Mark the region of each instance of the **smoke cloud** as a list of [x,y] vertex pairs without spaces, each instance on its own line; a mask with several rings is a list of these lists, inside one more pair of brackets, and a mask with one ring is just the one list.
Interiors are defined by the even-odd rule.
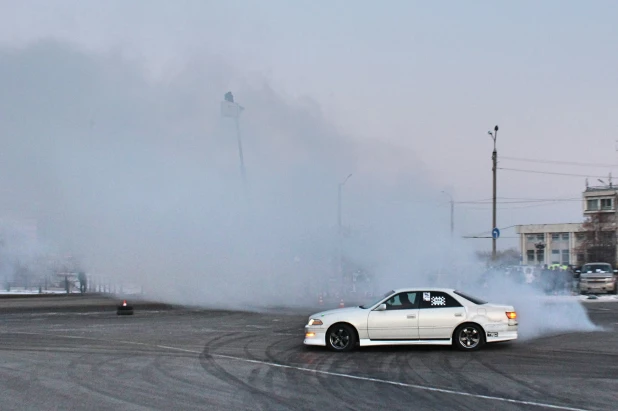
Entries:
[[[60,42],[46,41],[15,49],[0,48],[0,106],[3,148],[0,152],[1,209],[4,213],[37,220],[40,238],[61,252],[73,254],[92,276],[143,286],[149,296],[165,301],[209,307],[239,308],[314,303],[316,294],[337,282],[338,249],[342,245],[346,262],[374,275],[373,291],[434,283],[444,286],[471,285],[481,272],[466,245],[449,237],[447,200],[424,170],[422,162],[414,153],[373,140],[359,140],[340,132],[316,102],[306,98],[290,98],[259,76],[243,74],[216,57],[197,56],[180,71],[153,76],[139,62],[117,53],[93,54]],[[248,183],[245,188],[241,179],[234,121],[220,115],[220,101],[230,88],[244,109],[240,121]],[[341,191],[344,240],[339,243],[337,222],[338,186],[351,173]],[[561,329],[589,329],[584,311]],[[518,306],[536,311],[535,305],[522,304],[521,295],[537,297],[527,293],[507,295]],[[492,301],[504,302],[504,294],[494,293]],[[535,327],[528,335],[542,334],[543,327]]]
[[518,313],[519,331],[520,339],[527,340],[545,336],[571,332],[583,332],[602,331],[602,329],[590,321],[585,308],[576,298],[564,294],[564,290],[560,289],[560,294],[547,294],[537,285],[521,283],[512,278],[497,272],[489,272],[488,280],[482,288],[477,288],[477,294],[492,302],[513,305]]

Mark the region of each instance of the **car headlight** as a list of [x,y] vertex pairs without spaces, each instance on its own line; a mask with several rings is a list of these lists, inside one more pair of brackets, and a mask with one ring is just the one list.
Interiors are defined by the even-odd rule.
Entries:
[[310,319],[308,324],[309,326],[318,325],[323,325],[323,322],[319,319]]

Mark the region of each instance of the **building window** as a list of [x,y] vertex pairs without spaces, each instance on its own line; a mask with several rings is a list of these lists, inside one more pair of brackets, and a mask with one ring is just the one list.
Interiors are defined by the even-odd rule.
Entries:
[[578,253],[577,256],[577,260],[579,263],[583,263],[585,259],[585,255],[582,253]]
[[587,208],[586,206],[587,211],[598,211],[599,209],[599,204],[598,199],[590,199],[588,200],[587,201]]
[[527,238],[528,241],[535,241],[536,237],[535,235],[528,235]]
[[613,244],[615,236],[615,232],[611,231],[603,231],[605,232],[601,232],[601,239],[603,243],[609,244]]
[[552,264],[559,264],[560,262],[560,250],[552,250],[551,263]]
[[543,234],[537,234],[537,240],[540,241],[544,241],[545,237],[545,235]]
[[527,262],[530,263],[534,263],[535,261],[535,254],[534,250],[528,250],[527,253]]
[[581,241],[584,240],[585,236],[585,234],[583,233],[577,233],[576,232],[575,237],[577,241]]
[[601,209],[604,210],[610,210],[613,208],[612,205],[612,199],[601,199]]
[[538,250],[537,255],[537,262],[540,263],[544,263],[544,250]]
[[560,239],[560,234],[558,233],[552,233],[552,240],[554,240],[555,241]]
[[569,239],[569,233],[562,233],[561,236],[562,240],[568,241]]
[[568,249],[566,250],[562,250],[562,264],[569,264],[570,260],[570,253]]

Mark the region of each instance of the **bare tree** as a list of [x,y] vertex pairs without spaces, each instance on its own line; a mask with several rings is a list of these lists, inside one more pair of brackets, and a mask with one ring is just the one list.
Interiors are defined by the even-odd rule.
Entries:
[[598,212],[588,216],[582,225],[583,237],[576,248],[577,254],[583,254],[586,262],[604,262],[616,266],[616,250],[617,242],[615,221],[616,217],[614,213],[608,213]]

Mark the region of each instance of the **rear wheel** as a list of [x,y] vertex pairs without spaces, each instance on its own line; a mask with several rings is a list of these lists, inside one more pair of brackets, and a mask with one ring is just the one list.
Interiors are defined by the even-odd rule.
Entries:
[[477,350],[485,344],[484,333],[481,327],[475,324],[464,324],[457,328],[454,334],[454,344],[459,350],[466,351],[473,351]]
[[326,343],[329,349],[334,351],[343,352],[352,350],[356,343],[356,335],[352,327],[346,324],[335,324],[328,329],[326,336]]

